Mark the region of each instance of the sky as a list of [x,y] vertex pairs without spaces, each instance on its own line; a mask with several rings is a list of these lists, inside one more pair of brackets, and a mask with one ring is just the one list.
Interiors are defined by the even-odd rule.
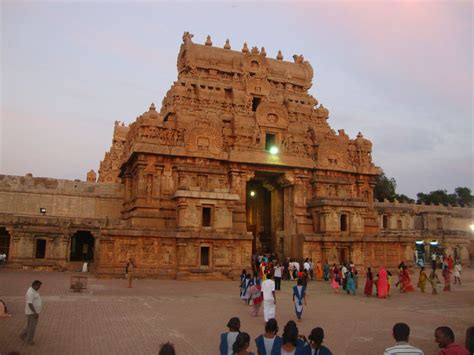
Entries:
[[474,189],[473,148],[473,72],[472,55],[473,1],[257,1],[174,2],[146,1],[0,1],[0,174],[45,176],[55,178],[85,180],[87,170],[96,169],[111,144],[114,121],[132,122],[154,102],[159,109],[163,98],[177,77],[176,63],[183,31],[194,33],[193,42],[203,43],[209,33],[215,46],[223,46],[228,37],[233,50],[240,50],[244,41],[250,46],[265,47],[269,57],[275,57],[280,48],[286,60],[292,61],[292,54],[302,54],[312,65],[315,73],[310,93],[330,111],[329,123],[334,130],[343,129],[353,139],[360,130],[373,144],[373,162],[397,181],[397,192],[415,198],[417,193],[443,189],[453,192],[458,185]]

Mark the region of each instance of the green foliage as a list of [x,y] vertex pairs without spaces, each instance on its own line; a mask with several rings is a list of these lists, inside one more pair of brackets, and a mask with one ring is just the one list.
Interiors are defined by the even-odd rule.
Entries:
[[396,182],[394,178],[388,178],[382,170],[382,173],[377,177],[376,184],[374,188],[374,195],[377,200],[382,201],[385,199],[392,201],[396,198]]
[[433,204],[438,205],[445,205],[452,204],[450,205],[472,206],[474,201],[474,197],[471,193],[470,189],[466,187],[458,187],[455,189],[455,193],[449,194],[448,195],[447,190],[438,190],[432,191],[427,194],[421,192],[417,194],[417,203]]

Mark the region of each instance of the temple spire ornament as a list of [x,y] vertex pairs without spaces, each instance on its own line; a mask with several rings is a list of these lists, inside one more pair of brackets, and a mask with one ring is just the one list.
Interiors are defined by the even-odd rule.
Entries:
[[227,39],[223,48],[225,49],[229,49],[230,50],[231,48],[229,39]]
[[241,51],[243,52],[241,53],[248,53],[249,51],[249,49],[247,43],[248,42],[244,42],[243,47]]
[[283,56],[281,50],[278,50],[278,53],[276,57],[277,60],[283,60]]
[[212,46],[213,43],[212,42],[211,37],[212,36],[208,35],[206,40],[205,43],[206,46]]

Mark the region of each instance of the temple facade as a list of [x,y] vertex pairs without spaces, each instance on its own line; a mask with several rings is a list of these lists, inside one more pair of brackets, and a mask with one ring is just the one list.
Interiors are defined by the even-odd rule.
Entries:
[[433,250],[443,251],[466,261],[470,256],[472,208],[414,205],[374,202],[373,187],[380,170],[371,162],[372,143],[360,134],[351,139],[342,129],[336,133],[328,124],[329,111],[308,93],[313,81],[313,68],[301,55],[294,55],[291,62],[285,61],[280,51],[274,60],[268,57],[264,48],[248,48],[246,43],[240,51],[232,50],[228,40],[222,49],[214,46],[209,36],[203,45],[193,43],[191,34],[185,32],[177,61],[178,77],[167,93],[159,110],[153,105],[130,125],[115,121],[112,145],[100,164],[98,180],[94,171],[88,173],[86,182],[30,177],[0,176],[0,248],[8,251],[9,264],[27,268],[74,269],[85,260],[90,261],[96,274],[106,276],[122,275],[126,260],[133,256],[137,263],[137,272],[143,276],[179,278],[222,278],[235,276],[244,268],[249,268],[253,253],[274,253],[280,257],[310,258],[335,263],[351,261],[361,266],[396,265],[402,260],[426,259]]

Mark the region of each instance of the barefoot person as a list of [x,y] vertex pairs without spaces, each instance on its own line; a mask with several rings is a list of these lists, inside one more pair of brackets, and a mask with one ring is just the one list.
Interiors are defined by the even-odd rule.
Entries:
[[134,270],[136,267],[133,258],[129,258],[129,259],[126,265],[126,277],[128,280],[128,288],[132,288],[132,282]]
[[28,344],[30,345],[34,345],[33,339],[41,310],[42,306],[42,300],[40,295],[38,291],[42,284],[40,280],[35,280],[31,286],[28,290],[26,294],[26,303],[25,312],[27,319],[27,325],[23,332],[20,334],[20,338]]
[[275,284],[271,277],[271,273],[268,272],[266,280],[262,282],[263,302],[263,307],[264,319],[266,323],[270,318],[275,318],[276,298],[275,288]]
[[301,321],[302,314],[303,310],[303,306],[306,306],[306,290],[304,286],[303,288],[303,282],[301,278],[299,278],[297,282],[297,285],[293,287],[293,301],[295,306],[295,310],[298,322],[299,321]]

